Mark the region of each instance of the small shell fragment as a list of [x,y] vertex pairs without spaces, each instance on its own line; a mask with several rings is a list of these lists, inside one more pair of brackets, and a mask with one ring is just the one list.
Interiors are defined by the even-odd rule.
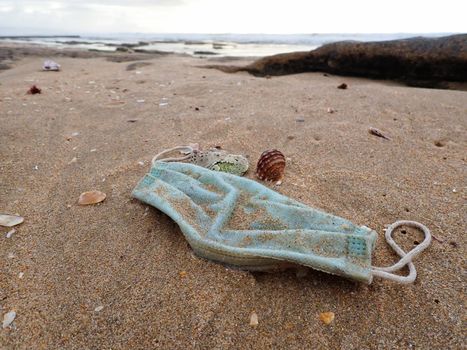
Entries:
[[279,151],[274,149],[272,150],[268,150],[263,152],[260,157],[257,164],[256,174],[260,180],[270,181],[274,181],[277,185],[281,184],[285,171],[286,160],[284,155]]
[[0,214],[0,226],[12,227],[22,223],[24,220],[24,218],[20,216],[14,215],[4,214]]
[[379,130],[375,128],[371,127],[369,129],[369,133],[375,136],[383,138],[387,140],[391,140],[386,136]]
[[104,306],[100,305],[102,306],[97,306],[94,310],[95,312],[99,312],[103,310],[104,308]]
[[325,313],[320,313],[320,319],[324,324],[328,325],[332,323],[335,317],[335,314],[332,312],[323,312]]
[[14,320],[16,317],[16,313],[15,311],[11,311],[7,313],[6,313],[3,318],[2,328],[4,329],[11,325],[11,324]]
[[12,229],[8,232],[7,231],[6,238],[11,238],[12,236],[16,231],[14,228]]
[[258,315],[253,311],[250,316],[250,326],[254,327],[258,326],[259,322],[258,321]]
[[106,198],[106,194],[102,192],[98,191],[89,191],[87,192],[83,192],[80,196],[78,200],[78,204],[81,205],[86,205],[95,204],[101,202]]

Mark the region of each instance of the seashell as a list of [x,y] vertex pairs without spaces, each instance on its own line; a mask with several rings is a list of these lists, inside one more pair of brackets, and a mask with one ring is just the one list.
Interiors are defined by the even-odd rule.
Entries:
[[193,152],[188,161],[193,164],[207,168],[212,170],[230,173],[236,175],[241,176],[248,170],[249,164],[248,160],[244,156],[231,154],[223,150],[216,148],[212,148],[206,151],[202,151],[198,150]]
[[379,130],[375,128],[371,127],[370,127],[368,131],[369,131],[369,133],[375,136],[383,138],[387,140],[391,140],[388,137]]
[[51,60],[46,60],[43,65],[43,70],[46,71],[59,71],[60,69],[60,64],[57,63]]
[[22,223],[24,220],[24,218],[20,216],[14,215],[4,214],[0,214],[0,226],[11,227],[15,226]]
[[211,165],[207,167],[212,170],[218,171],[225,172],[236,175],[241,176],[248,170],[249,164],[248,160],[244,156],[240,155],[228,154],[222,158]]
[[251,327],[255,327],[259,325],[258,317],[257,313],[253,311],[250,316],[250,325]]
[[256,173],[259,179],[269,181],[275,181],[277,185],[281,184],[285,171],[286,159],[282,152],[275,150],[268,150],[263,152],[258,160]]
[[7,313],[5,313],[3,319],[2,328],[4,329],[11,325],[12,323],[16,317],[16,313],[15,311],[11,311]]
[[[186,161],[193,164],[213,170],[218,171],[225,172],[241,176],[248,170],[249,164],[248,159],[241,155],[230,154],[219,146],[204,151],[200,149],[199,144],[190,144],[187,146],[178,146],[164,151],[158,154],[153,158],[152,162],[159,161],[171,162],[174,161]],[[167,157],[171,152],[178,151],[185,155],[181,157]]]
[[106,198],[106,194],[102,192],[98,191],[89,191],[87,192],[83,192],[80,196],[78,200],[78,204],[81,205],[86,205],[95,204],[101,202]]

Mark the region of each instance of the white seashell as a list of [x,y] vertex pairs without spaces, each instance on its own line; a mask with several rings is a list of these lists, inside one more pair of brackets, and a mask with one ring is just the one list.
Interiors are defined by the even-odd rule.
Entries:
[[16,317],[16,313],[15,311],[11,311],[7,313],[6,313],[3,318],[3,322],[2,327],[4,329],[11,325],[11,324],[14,320]]
[[6,238],[11,238],[12,236],[16,231],[14,228],[13,229],[9,231],[6,235]]
[[45,60],[43,64],[43,70],[46,71],[59,71],[60,69],[60,64],[57,63],[51,60]]
[[24,218],[20,216],[14,215],[4,214],[0,214],[0,226],[12,227],[22,223],[24,220]]

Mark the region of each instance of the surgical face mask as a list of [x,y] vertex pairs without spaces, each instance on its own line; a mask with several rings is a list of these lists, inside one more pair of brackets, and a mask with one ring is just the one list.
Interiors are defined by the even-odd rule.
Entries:
[[[397,264],[386,268],[372,267],[371,260],[377,237],[376,232],[365,226],[358,226],[347,220],[312,208],[280,194],[252,180],[229,174],[210,170],[193,164],[155,161],[150,170],[134,189],[133,196],[159,209],[173,219],[179,226],[185,237],[197,255],[218,262],[250,270],[271,270],[289,264],[299,264],[328,273],[367,283],[371,283],[375,276],[392,280],[402,283],[412,283],[416,277],[416,271],[412,259],[430,244],[431,238],[429,230],[421,224],[410,221],[399,221],[389,227],[386,232],[386,240],[401,258]],[[422,230],[426,239],[409,253],[404,252],[392,238],[392,231],[400,225],[414,226]],[[392,273],[408,265],[410,272],[408,276],[400,276]]]

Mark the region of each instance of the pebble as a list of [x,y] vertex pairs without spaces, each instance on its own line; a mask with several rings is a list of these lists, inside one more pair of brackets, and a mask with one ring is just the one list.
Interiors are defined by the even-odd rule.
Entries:
[[160,107],[165,106],[169,105],[168,104],[167,102],[163,102],[159,103],[159,105]]
[[324,324],[328,325],[332,323],[335,317],[335,314],[332,312],[323,312],[325,313],[321,313],[319,317],[320,317],[320,319]]
[[16,231],[17,230],[14,229],[10,230],[8,233],[7,231],[6,238],[11,238],[12,236]]
[[95,312],[99,312],[103,310],[104,308],[104,306],[100,305],[102,306],[97,306],[94,310]]
[[18,278],[22,279],[24,275],[24,272],[20,272],[18,275]]
[[259,322],[258,319],[258,315],[253,311],[250,316],[250,326],[254,327],[258,326]]
[[15,311],[11,311],[7,313],[6,313],[3,318],[3,322],[2,327],[4,329],[11,325],[11,324],[14,320],[16,317],[16,313]]
[[146,101],[143,99],[139,99],[141,100],[137,100],[137,103],[143,103]]

